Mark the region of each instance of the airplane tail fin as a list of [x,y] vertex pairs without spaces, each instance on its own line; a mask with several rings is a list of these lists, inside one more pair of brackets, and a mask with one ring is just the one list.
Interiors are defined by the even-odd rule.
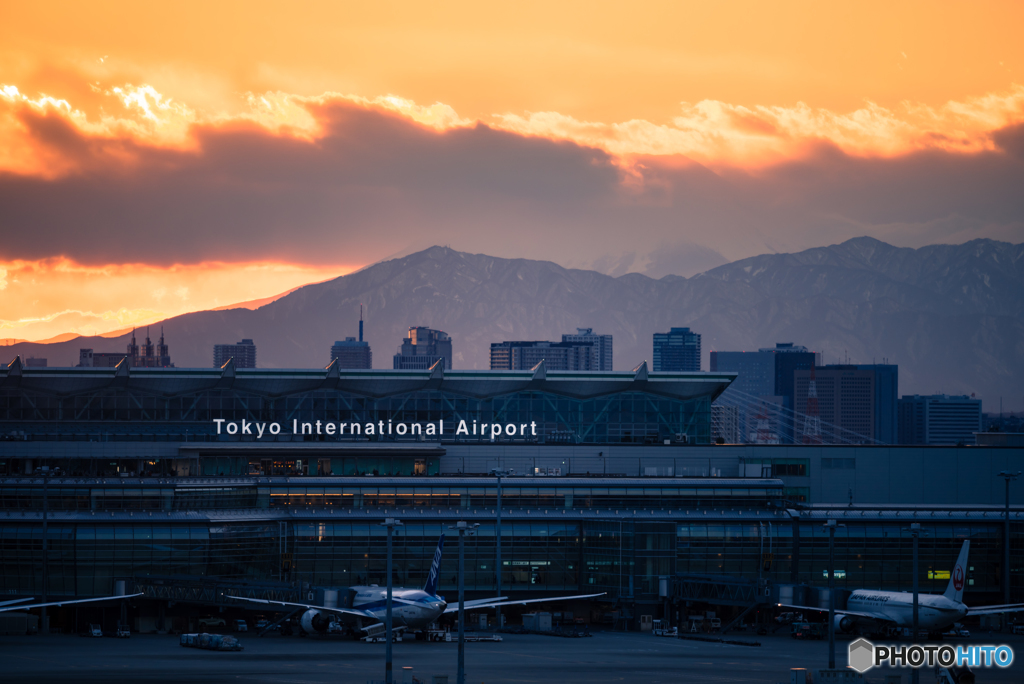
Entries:
[[963,592],[965,586],[968,566],[967,564],[969,551],[970,540],[965,540],[956,563],[951,573],[950,580],[943,596],[957,602],[962,602]]
[[424,587],[424,591],[431,596],[436,596],[437,592],[440,565],[445,536],[443,533],[439,538],[426,583]]

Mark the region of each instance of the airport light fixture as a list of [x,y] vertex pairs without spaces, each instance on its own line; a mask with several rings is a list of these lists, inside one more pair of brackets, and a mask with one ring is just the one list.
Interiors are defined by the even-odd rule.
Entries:
[[1003,544],[1004,548],[1003,577],[1003,582],[1004,604],[1010,604],[1010,547],[1009,543],[1010,535],[1010,506],[1009,502],[1010,496],[1010,481],[1017,479],[1021,474],[1020,470],[1015,473],[1008,471],[1001,471],[996,476],[1005,479],[1005,514]]
[[393,637],[392,624],[392,588],[393,584],[392,573],[392,538],[394,529],[404,524],[396,518],[387,518],[380,524],[387,528],[386,589],[386,604],[385,635],[386,647],[385,684],[394,684],[393,671],[392,637]]
[[448,528],[457,530],[459,537],[458,599],[459,604],[458,613],[458,663],[456,684],[465,684],[465,664],[464,660],[465,648],[465,615],[464,584],[464,538],[467,533],[472,534],[479,527],[479,523],[468,523],[464,521],[460,521],[455,525]]
[[[502,560],[502,530],[501,525],[502,503],[502,493],[501,482],[502,478],[513,474],[508,470],[495,468],[490,471],[497,479],[496,522],[496,529],[495,533],[496,543],[496,584],[497,596],[502,596],[502,575],[503,571]],[[496,614],[496,623],[499,630],[503,626],[502,621],[501,605],[495,606]]]
[[829,670],[835,670],[835,620],[834,569],[834,543],[835,531],[837,527],[845,527],[844,523],[839,525],[835,519],[830,519],[822,526],[829,531],[829,565],[828,569],[829,603],[829,623],[828,627],[829,641]]

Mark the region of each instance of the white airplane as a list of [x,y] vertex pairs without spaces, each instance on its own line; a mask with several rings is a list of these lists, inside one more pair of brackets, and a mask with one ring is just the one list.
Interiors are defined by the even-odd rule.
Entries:
[[[387,589],[376,585],[350,587],[348,606],[318,605],[229,596],[234,599],[263,605],[305,609],[299,623],[303,631],[309,634],[322,634],[327,632],[334,616],[345,620],[366,636],[377,636],[385,630]],[[422,590],[397,587],[392,588],[392,627],[401,630],[424,630],[442,615],[458,611],[458,602],[449,605],[443,597],[437,594],[439,571],[444,541],[443,533],[438,542],[426,584]],[[603,593],[510,601],[503,597],[464,601],[465,610],[513,605],[592,598],[604,595]]]
[[93,602],[105,601],[119,599],[126,599],[144,595],[141,593],[137,593],[131,595],[111,596],[87,599],[81,599],[58,601],[42,603],[22,605],[13,605],[16,604],[23,604],[28,601],[33,601],[31,597],[0,602],[0,612],[23,610],[53,606],[60,606]]
[[[835,628],[837,632],[851,633],[859,629],[876,632],[888,627],[913,628],[913,594],[909,592],[894,592],[857,589],[848,598],[846,610],[835,610]],[[962,602],[970,540],[966,540],[951,574],[949,583],[943,595],[919,594],[918,603],[918,627],[932,633],[940,633],[966,616],[984,615],[1024,611],[1024,604],[991,605],[971,608]],[[828,611],[819,607],[800,606],[780,603],[779,606],[812,611]]]

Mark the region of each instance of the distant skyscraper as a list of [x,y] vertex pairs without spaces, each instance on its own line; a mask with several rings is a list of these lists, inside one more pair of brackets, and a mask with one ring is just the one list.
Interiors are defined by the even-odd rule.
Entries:
[[564,342],[558,343],[546,341],[507,341],[499,343],[492,343],[490,353],[490,370],[529,370],[544,360],[546,370],[598,370],[598,352],[593,342]]
[[961,443],[974,444],[976,439],[974,433],[982,431],[982,400],[964,396],[931,395],[933,396],[906,395],[899,399],[898,407],[899,419],[899,443],[918,445],[945,445]]
[[687,327],[676,328],[672,327],[668,333],[654,333],[653,340],[653,371],[695,372],[700,371],[701,350],[701,335],[693,332]]
[[252,339],[244,339],[235,344],[218,344],[214,345],[213,357],[213,366],[220,369],[229,359],[233,359],[234,366],[237,368],[256,368],[256,356],[257,352],[256,347]]
[[739,417],[739,410],[737,406],[717,405],[712,405],[711,409],[712,435],[712,440],[716,442],[720,439],[729,444],[741,443],[741,437]]
[[[800,442],[794,434],[793,421],[783,419],[794,407],[794,372],[799,369],[808,370],[816,364],[817,354],[804,347],[790,343],[778,343],[774,348],[762,348],[755,352],[714,351],[710,352],[710,371],[715,372],[738,372],[738,377],[723,394],[723,400],[747,404],[748,410],[740,413],[741,432],[748,435],[755,429],[755,424],[768,425],[779,440],[786,443]],[[738,393],[756,397],[761,402],[754,402]]]
[[592,328],[577,328],[577,334],[562,334],[562,343],[591,343],[596,353],[596,365],[592,370],[613,371],[613,335],[594,334]]
[[452,341],[447,333],[425,327],[410,327],[409,336],[404,339],[399,351],[393,358],[394,369],[422,370],[431,368],[438,360],[442,360],[442,368],[449,371],[452,367]]
[[330,353],[332,362],[337,360],[339,368],[356,369],[372,369],[372,352],[369,344],[363,340],[364,325],[363,318],[363,308],[360,304],[359,334],[357,339],[353,337],[347,337],[342,341],[336,341],[332,347]]
[[[794,370],[795,400],[795,409],[798,414],[808,416],[809,390],[813,371],[817,398],[817,417],[821,420],[817,428],[823,443],[834,443],[838,441],[859,441],[858,436],[866,441],[877,440],[876,419],[876,374],[874,370],[861,369],[854,365],[829,365],[806,370]],[[806,429],[805,422],[816,418],[812,415],[807,418],[798,418],[794,427],[797,443]],[[829,426],[835,426],[845,431],[836,436]]]

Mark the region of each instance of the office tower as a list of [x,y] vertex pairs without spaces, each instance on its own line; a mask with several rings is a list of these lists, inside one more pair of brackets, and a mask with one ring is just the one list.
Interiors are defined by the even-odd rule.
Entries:
[[577,328],[577,334],[562,334],[562,343],[589,343],[593,345],[597,357],[596,365],[592,370],[613,371],[613,335],[602,335],[593,333],[593,328]]
[[700,372],[701,350],[701,335],[693,332],[687,327],[676,328],[672,327],[668,333],[655,333],[653,337],[653,371]]
[[256,368],[256,347],[252,339],[246,338],[235,344],[218,344],[214,345],[213,357],[213,365],[216,369],[222,367],[229,359],[233,359],[234,366],[237,368]]
[[[857,441],[857,435],[885,444],[895,444],[897,440],[897,402],[898,366],[894,364],[850,364],[818,366],[814,368],[819,420],[827,425],[823,430],[826,442],[835,440],[838,435],[844,441]],[[811,376],[811,370],[794,370],[795,386],[795,409],[798,414],[811,415],[808,392]],[[799,443],[805,427],[801,422],[807,420],[797,415],[795,441]],[[832,434],[827,423],[849,431],[854,434]]]
[[[821,435],[819,443],[854,442],[860,441],[869,442],[876,440],[875,408],[876,394],[875,390],[876,374],[874,370],[860,369],[854,365],[829,365],[806,370],[800,369],[794,371],[795,409],[798,415],[793,427],[795,440],[798,444],[807,427],[806,422],[813,420],[815,416],[808,416],[809,388],[813,372],[817,398],[817,417],[821,420],[818,429]],[[830,425],[841,429],[835,432]]]
[[446,370],[452,369],[452,340],[445,332],[424,327],[410,327],[409,336],[404,338],[398,353],[393,356],[394,369],[417,370],[430,369],[438,359],[442,361],[441,369]]
[[28,357],[25,362],[25,367],[32,368],[43,368],[47,367],[48,363],[47,358],[42,358]]
[[[804,347],[790,343],[777,343],[773,348],[761,348],[755,352],[712,351],[710,355],[710,369],[714,372],[736,372],[740,374],[722,397],[725,402],[747,403],[751,407],[747,413],[741,413],[741,421],[746,421],[746,427],[753,429],[754,413],[761,414],[762,433],[767,420],[771,428],[783,443],[794,443],[793,420],[780,419],[788,415],[795,407],[794,386],[794,372],[799,369],[808,370],[816,364],[817,354]],[[769,403],[766,407],[754,406],[752,397]]]
[[558,343],[547,341],[506,341],[499,343],[492,343],[490,353],[490,370],[527,370],[533,368],[543,359],[546,370],[598,370],[598,352],[593,342],[564,342]]
[[353,337],[346,337],[344,341],[336,341],[330,350],[331,362],[337,360],[339,368],[354,369],[372,369],[372,352],[368,343]]
[[342,341],[336,341],[330,351],[331,362],[338,361],[338,368],[357,369],[372,369],[372,352],[370,346],[363,338],[364,327],[363,314],[363,306],[360,305],[359,331],[358,338],[347,337]]
[[898,401],[899,427],[899,444],[927,445],[975,444],[975,432],[982,432],[982,400],[966,396],[931,395],[931,396],[905,395]]
[[856,369],[873,371],[875,375],[874,386],[874,418],[875,440],[884,444],[897,444],[899,435],[898,424],[898,365],[887,364],[857,364]]
[[711,408],[711,421],[712,441],[716,442],[720,439],[728,444],[741,443],[741,438],[739,414],[738,406],[719,405],[715,404]]

